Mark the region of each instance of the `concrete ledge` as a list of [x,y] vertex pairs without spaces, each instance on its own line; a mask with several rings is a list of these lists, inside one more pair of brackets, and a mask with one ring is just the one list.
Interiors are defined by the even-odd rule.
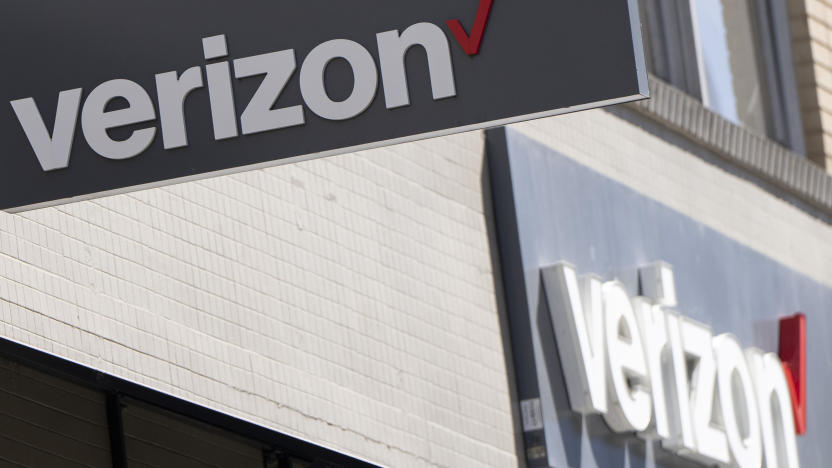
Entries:
[[707,109],[702,103],[669,84],[651,75],[650,80],[651,99],[626,105],[630,108],[668,127],[712,151],[718,156],[758,177],[773,183],[796,197],[832,216],[832,177],[805,157],[789,150],[767,138],[735,124]]

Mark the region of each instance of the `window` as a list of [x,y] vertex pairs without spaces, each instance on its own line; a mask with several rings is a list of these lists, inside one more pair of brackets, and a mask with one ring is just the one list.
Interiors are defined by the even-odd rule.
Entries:
[[123,433],[127,463],[128,467],[183,468],[262,468],[264,464],[263,455],[264,447],[229,433],[129,399],[123,399],[122,403]]
[[694,42],[693,25],[691,19],[691,8],[688,0],[641,0],[641,12],[646,41],[645,45],[648,67],[652,73],[694,97],[702,99],[697,65],[696,48],[692,46]]
[[0,358],[0,466],[64,467],[78,467],[85,466],[100,467],[109,466],[111,457],[104,395],[100,393],[27,368]]
[[116,378],[0,338],[0,467],[10,466],[28,468],[57,467],[122,468],[169,468],[324,468],[349,467],[372,468],[369,464],[292,437],[284,435]]
[[702,100],[707,107],[733,122],[763,133],[767,133],[765,114],[763,108],[761,76],[756,55],[748,0],[693,0],[692,5],[692,16],[700,77],[704,85],[702,89]]
[[648,66],[653,74],[702,101],[706,107],[737,124],[769,137],[799,153],[806,154],[793,66],[786,8],[783,0],[641,0],[641,13],[645,31]]

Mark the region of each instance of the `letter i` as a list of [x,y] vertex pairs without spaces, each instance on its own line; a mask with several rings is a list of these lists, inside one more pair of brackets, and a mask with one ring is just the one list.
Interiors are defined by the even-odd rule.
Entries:
[[[215,139],[220,140],[237,137],[238,133],[236,113],[231,82],[230,67],[228,61],[206,65],[206,72]],[[210,60],[226,57],[228,53],[225,34],[202,39],[205,59]]]

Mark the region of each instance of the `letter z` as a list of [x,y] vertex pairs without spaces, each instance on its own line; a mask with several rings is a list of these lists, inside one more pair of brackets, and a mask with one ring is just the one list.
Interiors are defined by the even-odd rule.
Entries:
[[241,117],[241,123],[243,134],[251,134],[305,124],[303,109],[301,105],[278,109],[272,109],[296,69],[296,61],[293,49],[234,60],[235,77],[239,79],[261,75],[265,77]]

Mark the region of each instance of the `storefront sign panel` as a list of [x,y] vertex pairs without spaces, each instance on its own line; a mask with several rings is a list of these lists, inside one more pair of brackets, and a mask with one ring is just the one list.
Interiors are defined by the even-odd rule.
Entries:
[[15,211],[145,187],[425,138],[644,98],[647,92],[636,0],[597,0],[590,2],[515,1],[491,0],[392,2],[385,0],[306,0],[301,2],[248,0],[106,1],[8,0],[0,17],[2,73],[0,87],[6,111],[0,112],[0,209]]

